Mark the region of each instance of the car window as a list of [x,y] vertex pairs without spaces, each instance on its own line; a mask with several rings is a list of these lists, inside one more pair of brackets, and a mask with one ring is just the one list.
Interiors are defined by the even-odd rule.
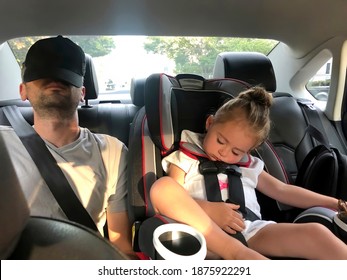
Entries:
[[[96,69],[100,92],[99,96],[105,95],[109,99],[111,95],[128,94],[132,78],[140,77],[145,77],[153,73],[159,73],[163,72],[170,75],[175,75],[179,73],[192,73],[200,75],[206,78],[212,78],[214,64],[217,54],[226,51],[255,51],[260,52],[266,55],[271,51],[278,42],[273,40],[250,38],[194,37],[159,37],[137,36],[67,36],[81,46],[84,51],[93,57],[94,64]],[[44,37],[26,37],[9,40],[8,42],[19,64],[23,63],[28,48],[36,41]]]
[[321,101],[327,101],[329,93],[330,87],[331,76],[332,62],[332,58],[331,58],[320,68],[314,76],[310,79],[306,85],[307,90],[308,90],[315,99]]

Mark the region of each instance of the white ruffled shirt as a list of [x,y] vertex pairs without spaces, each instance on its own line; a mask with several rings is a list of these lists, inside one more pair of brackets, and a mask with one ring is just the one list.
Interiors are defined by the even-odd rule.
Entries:
[[[167,172],[170,164],[174,164],[180,168],[186,173],[185,180],[183,187],[187,190],[194,199],[206,200],[207,199],[205,187],[204,178],[199,172],[199,160],[192,157],[179,150],[178,150],[165,157],[162,161],[162,165],[165,172]],[[246,207],[253,211],[258,217],[261,217],[260,206],[257,199],[255,190],[258,182],[258,177],[263,170],[264,166],[263,161],[250,155],[251,162],[248,167],[240,167],[242,174],[241,179],[244,191],[245,201]],[[202,150],[202,141],[205,135],[185,130],[183,130],[181,136],[181,142],[185,142],[193,144]],[[228,198],[228,180],[227,175],[220,173],[218,176],[223,202]]]

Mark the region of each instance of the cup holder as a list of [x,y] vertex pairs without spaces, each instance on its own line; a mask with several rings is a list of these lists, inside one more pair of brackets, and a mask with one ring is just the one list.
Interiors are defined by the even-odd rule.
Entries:
[[190,226],[182,224],[177,223],[163,224],[156,228],[153,234],[153,241],[154,247],[156,251],[156,259],[172,260],[185,258],[186,259],[204,260],[207,254],[206,241],[203,235],[199,232]]

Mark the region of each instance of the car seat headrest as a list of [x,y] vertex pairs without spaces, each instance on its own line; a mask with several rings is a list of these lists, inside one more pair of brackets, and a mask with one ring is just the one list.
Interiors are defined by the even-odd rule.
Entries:
[[131,81],[130,89],[130,93],[131,99],[133,104],[139,107],[143,107],[144,105],[144,95],[146,78],[132,78]]
[[223,52],[218,55],[215,62],[213,74],[213,78],[232,78],[241,80],[246,82],[254,86],[263,86],[267,91],[272,92],[276,92],[276,80],[274,70],[271,62],[269,58],[262,53],[254,52]]
[[96,99],[98,98],[99,90],[98,82],[94,64],[92,58],[89,54],[85,54],[86,60],[86,70],[84,78],[85,94],[85,100]]
[[1,186],[0,201],[0,222],[1,226],[0,243],[0,259],[6,259],[12,252],[15,248],[21,235],[22,231],[25,227],[29,218],[29,209],[11,160],[6,148],[3,138],[0,135],[0,145],[2,166],[0,169]]
[[189,74],[182,74],[175,77],[160,73],[162,74],[152,74],[147,78],[145,86],[145,106],[148,128],[153,142],[163,153],[167,153],[173,150],[178,144],[180,139],[180,135],[183,129],[188,129],[200,133],[205,132],[205,122],[208,115],[213,113],[228,99],[235,97],[242,91],[250,87],[248,84],[234,79],[205,79],[201,76]]

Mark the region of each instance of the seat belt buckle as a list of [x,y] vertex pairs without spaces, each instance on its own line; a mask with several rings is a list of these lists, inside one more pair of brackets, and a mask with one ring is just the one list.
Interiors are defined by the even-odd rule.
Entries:
[[223,173],[228,174],[235,175],[239,177],[241,177],[242,172],[239,166],[225,163],[219,162],[217,166],[218,166],[219,173]]
[[200,174],[207,174],[212,173],[217,174],[221,173],[235,175],[239,177],[241,177],[242,172],[239,166],[222,162],[216,161],[204,161],[199,164],[199,170]]
[[204,162],[200,162],[199,166],[199,170],[200,174],[219,173],[218,172],[218,168],[213,161],[202,161]]

